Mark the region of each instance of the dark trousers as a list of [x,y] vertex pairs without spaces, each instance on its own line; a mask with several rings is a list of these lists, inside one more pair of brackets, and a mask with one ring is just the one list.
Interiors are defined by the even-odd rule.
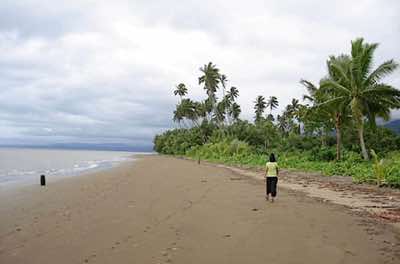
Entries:
[[266,193],[267,195],[271,194],[273,196],[271,197],[276,197],[277,191],[277,187],[278,177],[266,177]]

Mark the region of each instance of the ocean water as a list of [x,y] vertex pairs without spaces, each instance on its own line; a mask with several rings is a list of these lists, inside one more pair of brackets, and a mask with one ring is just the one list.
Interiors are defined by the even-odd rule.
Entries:
[[69,150],[37,149],[4,148],[0,148],[0,187],[4,187],[21,185],[38,184],[41,173],[46,175],[46,181],[51,182],[66,177],[76,176],[81,174],[109,168],[117,165],[123,162],[134,160],[134,155],[139,153],[129,152],[103,151]]

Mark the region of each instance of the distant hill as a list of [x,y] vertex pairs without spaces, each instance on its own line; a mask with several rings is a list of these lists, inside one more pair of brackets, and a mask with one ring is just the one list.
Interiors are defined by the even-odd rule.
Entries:
[[384,125],[384,127],[388,128],[395,132],[395,133],[400,134],[400,119],[396,119],[398,120],[394,120],[389,122]]

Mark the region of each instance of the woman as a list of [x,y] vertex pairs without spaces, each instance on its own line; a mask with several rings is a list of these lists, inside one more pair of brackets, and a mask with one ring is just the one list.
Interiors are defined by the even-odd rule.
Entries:
[[269,158],[269,162],[266,163],[266,200],[269,200],[269,198],[270,193],[272,197],[271,199],[271,203],[272,201],[273,203],[277,193],[277,185],[279,170],[276,160],[275,156],[272,152]]

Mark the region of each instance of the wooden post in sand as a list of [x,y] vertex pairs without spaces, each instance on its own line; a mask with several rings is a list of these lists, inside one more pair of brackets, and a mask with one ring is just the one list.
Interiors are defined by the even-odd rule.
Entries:
[[40,178],[40,182],[41,186],[45,186],[46,184],[46,182],[45,175],[41,175]]
[[200,164],[200,155],[198,158],[198,164]]

